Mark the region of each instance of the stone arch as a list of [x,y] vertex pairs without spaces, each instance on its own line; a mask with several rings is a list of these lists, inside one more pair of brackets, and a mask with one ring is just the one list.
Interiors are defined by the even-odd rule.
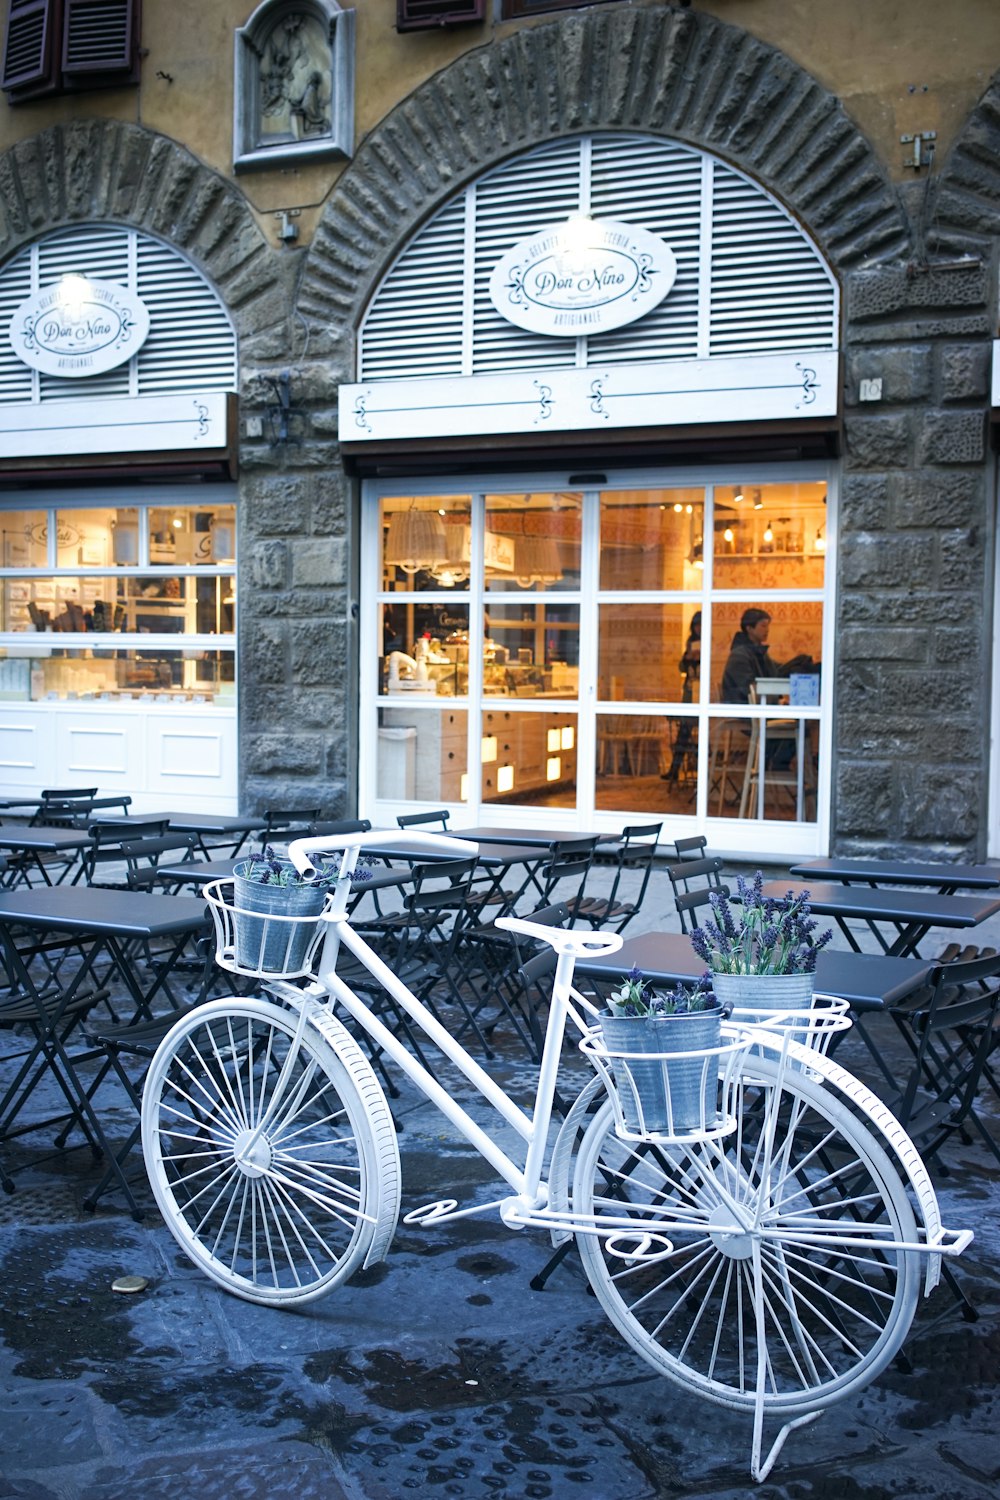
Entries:
[[929,256],[975,255],[990,260],[1000,228],[1000,76],[999,72],[994,77],[970,114],[949,152],[936,182],[931,178],[927,184],[928,200],[925,211],[924,249]]
[[0,264],[44,233],[85,222],[104,221],[144,230],[183,251],[212,282],[226,305],[241,336],[251,336],[286,319],[291,289],[286,280],[289,269],[266,243],[242,194],[177,143],[146,129],[120,121],[91,119],[53,125],[0,154]]
[[299,310],[327,328],[328,350],[339,345],[343,360],[370,294],[401,244],[452,194],[486,169],[528,148],[576,132],[615,129],[668,137],[712,151],[759,180],[805,224],[837,274],[911,258],[910,227],[899,196],[873,149],[833,96],[785,54],[736,28],[691,10],[654,6],[585,11],[532,27],[464,55],[412,93],[373,130],[336,186],[308,256],[300,288]]

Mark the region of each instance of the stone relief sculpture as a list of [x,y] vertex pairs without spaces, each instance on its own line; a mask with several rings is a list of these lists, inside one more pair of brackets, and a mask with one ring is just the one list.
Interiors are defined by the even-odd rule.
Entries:
[[331,74],[330,50],[316,17],[293,12],[276,25],[265,42],[260,63],[260,133],[262,145],[270,137],[301,139],[330,132]]

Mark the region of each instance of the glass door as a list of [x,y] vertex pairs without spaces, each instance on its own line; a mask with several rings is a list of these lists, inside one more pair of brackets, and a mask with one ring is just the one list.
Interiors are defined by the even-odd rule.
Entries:
[[385,825],[399,812],[448,806],[455,822],[521,822],[544,807],[546,825],[619,828],[630,821],[663,818],[666,837],[703,829],[715,847],[757,849],[761,824],[782,824],[782,848],[795,853],[820,849],[826,814],[826,716],[821,687],[831,615],[827,476],[815,465],[796,474],[760,471],[740,481],[715,473],[565,488],[507,479],[445,491],[371,485],[365,508],[365,555],[373,564],[366,588],[363,671],[378,689],[361,727],[361,812]]

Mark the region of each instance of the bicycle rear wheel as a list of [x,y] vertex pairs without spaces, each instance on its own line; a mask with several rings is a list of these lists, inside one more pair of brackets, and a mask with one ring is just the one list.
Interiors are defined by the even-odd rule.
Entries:
[[[771,1060],[754,1058],[740,1084],[742,1107],[738,1131],[715,1142],[666,1145],[617,1139],[610,1100],[595,1117],[582,1143],[574,1177],[573,1203],[576,1214],[632,1214],[645,1228],[659,1228],[674,1244],[674,1254],[656,1262],[621,1259],[596,1235],[577,1236],[588,1279],[612,1322],[637,1352],[660,1372],[695,1392],[731,1407],[764,1412],[783,1421],[830,1404],[866,1384],[889,1363],[906,1336],[918,1297],[921,1253],[892,1247],[917,1241],[916,1223],[902,1182],[875,1136],[827,1089]],[[764,1378],[759,1382],[758,1349],[763,1344]]]
[[297,1049],[293,1046],[298,1016],[268,1001],[234,999],[202,1005],[176,1023],[157,1050],[144,1085],[142,1115],[143,1150],[153,1192],[168,1228],[196,1265],[227,1290],[257,1303],[290,1305],[322,1296],[371,1258],[380,1258],[394,1229],[399,1193],[399,1162],[392,1116],[372,1069],[347,1031],[329,1016],[306,1024]]

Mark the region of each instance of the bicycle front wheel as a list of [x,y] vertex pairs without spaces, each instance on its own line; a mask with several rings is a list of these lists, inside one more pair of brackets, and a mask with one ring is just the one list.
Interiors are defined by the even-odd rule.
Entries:
[[609,1318],[634,1349],[660,1372],[699,1394],[734,1408],[753,1409],[758,1404],[759,1348],[764,1355],[760,1397],[764,1412],[784,1420],[831,1404],[866,1384],[889,1363],[906,1336],[917,1303],[921,1253],[893,1247],[917,1242],[916,1224],[902,1182],[875,1136],[834,1096],[798,1071],[780,1071],[776,1061],[753,1058],[740,1085],[742,1104],[738,1131],[715,1142],[684,1144],[630,1143],[616,1138],[610,1100],[593,1120],[582,1143],[574,1176],[574,1213],[627,1215],[647,1229],[658,1228],[674,1245],[674,1254],[657,1261],[624,1260],[595,1235],[581,1234],[577,1241],[588,1277]]
[[265,1000],[216,1001],[193,1010],[171,1029],[152,1061],[143,1091],[142,1132],[144,1156],[155,1198],[169,1229],[196,1265],[227,1290],[257,1303],[289,1305],[315,1299],[347,1279],[392,1232],[398,1200],[398,1159],[393,1122],[377,1080],[353,1039],[332,1018],[322,1024],[335,1028],[336,1051],[317,1026],[308,1022],[295,1048],[297,1015]]

